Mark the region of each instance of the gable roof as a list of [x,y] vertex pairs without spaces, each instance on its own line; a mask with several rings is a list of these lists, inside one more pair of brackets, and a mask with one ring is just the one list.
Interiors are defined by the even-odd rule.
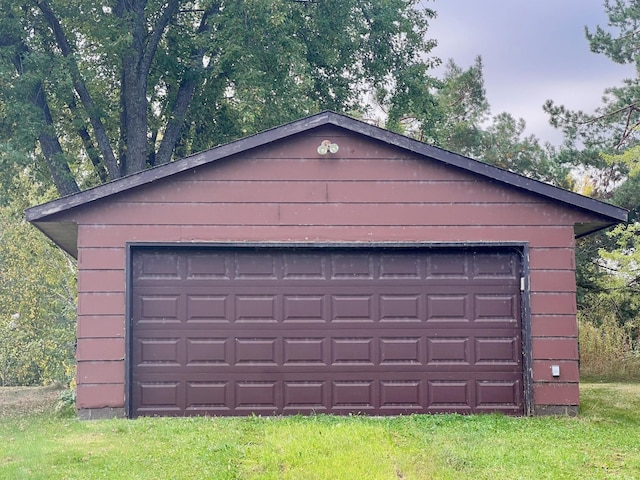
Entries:
[[575,237],[580,237],[627,220],[628,212],[624,209],[566,190],[451,152],[447,151],[334,112],[326,111],[228,143],[182,159],[133,174],[90,189],[49,202],[26,210],[26,220],[32,223],[62,248],[73,256],[77,255],[77,226],[73,223],[56,221],[56,215],[90,203],[203,165],[317,128],[321,126],[332,125],[408,151],[465,171],[477,174],[491,180],[532,193],[569,206],[581,209],[598,216],[599,220],[592,223],[577,225]]

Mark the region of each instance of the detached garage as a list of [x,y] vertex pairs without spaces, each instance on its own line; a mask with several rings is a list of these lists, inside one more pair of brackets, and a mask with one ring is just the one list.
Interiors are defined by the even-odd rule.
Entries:
[[575,239],[627,219],[624,210],[466,158],[328,111],[159,167],[27,210],[27,219],[78,260],[78,405],[80,417],[168,415],[217,415],[341,413],[387,414],[500,411],[509,414],[576,413],[579,402],[574,250]]

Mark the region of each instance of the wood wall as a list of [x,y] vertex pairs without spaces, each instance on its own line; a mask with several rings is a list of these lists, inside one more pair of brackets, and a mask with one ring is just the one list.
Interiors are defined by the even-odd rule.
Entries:
[[[443,164],[331,127],[323,127],[256,150],[228,158],[69,211],[64,218],[78,223],[78,405],[79,409],[123,408],[125,399],[125,276],[126,242],[527,242],[530,247],[530,295],[535,405],[574,406],[578,404],[578,360],[575,294],[574,223],[593,219],[586,213]],[[316,148],[324,138],[336,143],[341,147],[337,154],[318,155]],[[561,365],[560,379],[551,378],[551,364]]]

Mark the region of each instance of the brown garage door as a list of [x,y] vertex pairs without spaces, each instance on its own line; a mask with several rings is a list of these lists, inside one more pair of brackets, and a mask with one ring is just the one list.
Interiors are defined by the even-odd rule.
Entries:
[[401,414],[405,413],[502,411],[511,414],[523,414],[523,384],[520,309],[520,255],[509,251],[449,249],[173,248],[142,248],[133,250],[130,415],[219,415],[325,413]]

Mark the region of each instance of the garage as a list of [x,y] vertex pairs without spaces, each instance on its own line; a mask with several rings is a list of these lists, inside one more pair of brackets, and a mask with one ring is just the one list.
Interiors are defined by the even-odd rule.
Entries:
[[284,248],[200,248],[142,248],[133,251],[132,415],[214,415],[344,413],[392,414],[446,412],[469,413],[492,411],[523,414],[523,386],[520,309],[520,252],[494,249]]
[[497,411],[512,415],[576,414],[580,403],[574,247],[579,238],[626,220],[625,210],[467,158],[332,112],[324,112],[32,208],[25,217],[76,260],[78,268],[77,394],[78,414],[82,419],[166,415],[266,415],[323,413],[385,415],[450,412],[477,413]]

